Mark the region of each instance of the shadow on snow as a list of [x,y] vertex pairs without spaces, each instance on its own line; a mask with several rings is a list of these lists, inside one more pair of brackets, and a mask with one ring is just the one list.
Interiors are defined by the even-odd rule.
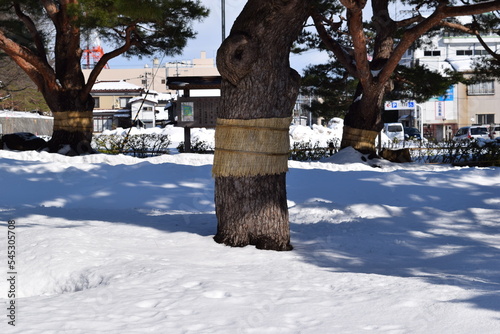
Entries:
[[[385,172],[363,171],[337,172],[322,170],[292,169],[288,177],[288,199],[295,204],[290,209],[292,240],[296,252],[304,261],[335,272],[348,272],[419,278],[433,284],[445,284],[484,291],[472,299],[458,301],[472,304],[476,307],[500,311],[500,224],[498,220],[498,202],[489,200],[499,197],[497,184],[481,185],[473,179],[482,173],[476,170],[452,170],[445,173],[430,171],[404,171]],[[1,226],[9,219],[16,219],[24,227],[37,227],[36,216],[40,215],[68,220],[52,226],[58,228],[78,227],[89,221],[100,221],[149,227],[168,232],[186,232],[208,237],[215,234],[217,224],[214,212],[213,193],[213,181],[210,175],[211,165],[191,166],[165,163],[157,165],[146,162],[133,165],[97,165],[68,166],[61,172],[59,167],[53,170],[50,164],[2,159],[0,181],[6,190],[0,196],[0,212]]]
[[[443,284],[481,291],[479,295],[468,300],[456,300],[476,307],[500,311],[500,233],[498,180],[486,185],[478,184],[482,171],[471,169],[448,171],[444,173],[428,171],[418,172],[418,177],[409,178],[406,171],[397,171],[389,173],[359,172],[338,172],[316,171],[315,179],[308,178],[307,170],[296,170],[289,173],[299,180],[288,187],[288,198],[297,204],[290,209],[292,238],[294,249],[305,261],[334,272],[347,272],[418,278],[433,284]],[[304,192],[306,186],[314,190]],[[498,177],[498,169],[492,173]],[[314,198],[306,198],[313,193]]]

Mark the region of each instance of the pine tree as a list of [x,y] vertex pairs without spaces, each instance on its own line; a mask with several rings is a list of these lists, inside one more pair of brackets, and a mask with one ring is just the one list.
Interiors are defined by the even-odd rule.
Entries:
[[[49,152],[58,152],[65,146],[67,154],[83,154],[91,151],[90,145],[93,127],[92,114],[94,102],[90,92],[99,74],[109,60],[121,55],[149,55],[159,51],[171,55],[180,53],[188,39],[196,36],[189,23],[193,20],[200,20],[209,13],[198,1],[180,0],[147,1],[113,0],[25,0],[21,1],[0,1],[0,49],[8,55],[17,65],[25,71],[41,92],[54,117],[54,128],[52,138],[48,144]],[[103,40],[117,47],[105,54],[95,66],[86,82],[83,74],[81,65],[83,36],[90,31],[96,31]]]
[[[383,102],[387,92],[393,91],[395,75],[400,61],[410,47],[416,43],[421,36],[438,27],[446,27],[456,29],[459,23],[451,19],[458,16],[475,15],[500,9],[500,1],[471,1],[467,3],[456,3],[448,1],[436,1],[432,2],[412,0],[401,2],[415,8],[407,18],[400,20],[393,19],[390,14],[390,0],[374,0],[370,1],[372,16],[370,22],[364,23],[364,10],[368,2],[364,0],[340,0],[341,8],[335,1],[317,1],[311,15],[322,47],[328,49],[358,83],[344,121],[344,131],[341,148],[351,146],[360,151],[367,153],[375,153],[375,139],[383,125],[382,116]],[[423,9],[427,10],[425,16],[420,13]]]

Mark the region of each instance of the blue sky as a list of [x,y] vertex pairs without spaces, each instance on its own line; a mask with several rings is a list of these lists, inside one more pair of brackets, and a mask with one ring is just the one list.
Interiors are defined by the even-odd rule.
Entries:
[[[209,58],[215,58],[217,50],[221,43],[222,39],[221,4],[221,0],[203,0],[202,4],[210,9],[210,15],[202,22],[196,22],[193,24],[194,28],[198,33],[196,39],[190,40],[184,50],[183,54],[176,57],[165,57],[161,63],[189,60],[200,57],[200,52],[204,50]],[[326,54],[320,54],[317,52],[310,52],[300,55],[290,55],[291,66],[301,73],[303,68],[312,62],[321,62],[326,60]],[[234,21],[244,7],[246,0],[225,0],[226,14],[225,12],[226,22],[226,36],[228,35]],[[152,59],[144,58],[140,60],[135,58],[129,60],[123,57],[119,57],[109,62],[110,68],[143,68],[147,63],[149,67],[152,65]],[[110,51],[104,46],[104,52]],[[163,55],[158,55],[159,59]]]

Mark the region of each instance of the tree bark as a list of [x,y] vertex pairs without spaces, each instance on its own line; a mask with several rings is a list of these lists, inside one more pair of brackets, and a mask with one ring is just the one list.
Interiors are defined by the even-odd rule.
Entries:
[[216,177],[215,182],[216,193],[215,198],[217,211],[218,225],[217,234],[214,238],[216,242],[235,247],[242,247],[248,245],[255,245],[258,249],[283,250],[291,250],[288,211],[286,197],[286,173],[282,174],[251,177]]
[[[290,48],[300,32],[308,15],[308,1],[302,0],[281,1],[277,0],[249,0],[234,24],[230,34],[218,50],[217,59],[217,66],[222,76],[221,104],[218,119],[244,120],[263,119],[285,119],[290,117],[298,94],[300,77],[289,65]],[[229,175],[218,175],[214,172],[215,182],[215,198],[218,226],[215,241],[231,246],[240,247],[254,244],[257,248],[283,251],[291,249],[286,192],[286,171],[266,173],[252,172],[240,175],[237,167],[242,160],[237,157],[250,155],[265,162],[272,154],[243,149],[230,157],[226,164],[234,167],[234,171],[229,171]],[[271,137],[249,136],[256,142],[248,142],[248,146],[261,147],[270,144]],[[219,154],[224,153],[216,139],[215,162]],[[223,131],[216,127],[216,137],[218,131]],[[246,143],[240,143],[243,148]]]
[[383,126],[381,114],[381,110],[383,102],[384,90],[376,85],[367,92],[364,92],[359,84],[356,101],[352,103],[345,117],[343,133],[341,144],[341,148],[352,147],[362,153],[367,154],[375,154],[376,150],[376,146],[375,139]]
[[52,137],[48,144],[49,152],[62,154],[72,156],[88,154],[93,152],[91,145],[93,129],[93,122],[92,109],[89,110],[65,111],[53,112],[54,120],[54,124]]
[[[19,38],[12,39],[8,36],[18,36],[20,31],[17,25],[0,27],[0,49],[21,67],[37,86],[54,116],[54,129],[52,139],[48,144],[49,151],[70,154],[84,154],[89,152],[92,133],[92,114],[94,101],[90,93],[98,76],[108,61],[129,51],[134,55],[137,50],[130,49],[136,47],[146,55],[161,50],[172,55],[180,52],[188,38],[194,37],[194,33],[189,26],[188,21],[200,19],[208,15],[208,11],[196,1],[147,1],[140,4],[130,1],[109,1],[107,8],[114,17],[124,19],[110,20],[106,25],[101,26],[102,17],[101,6],[95,6],[96,2],[70,0],[16,1],[2,1],[4,18],[17,19],[31,36],[22,43],[16,42]],[[81,59],[83,52],[80,46],[82,29],[90,30],[95,29],[100,31],[106,39],[122,45],[103,55],[91,72],[86,83],[81,66]],[[54,32],[53,51],[54,59],[48,59],[49,54],[44,35],[49,29]],[[130,13],[130,6],[137,4],[134,13]],[[171,15],[176,16],[175,20],[167,19]],[[50,21],[52,26],[48,27],[44,24]]]
[[54,47],[55,63],[54,69],[49,63],[40,35],[33,21],[22,10],[20,4],[14,4],[16,14],[32,34],[36,51],[31,50],[11,40],[0,29],[0,48],[17,63],[20,68],[24,70],[36,85],[43,96],[54,117],[54,125],[52,138],[47,144],[48,152],[70,155],[77,155],[90,153],[93,128],[92,111],[95,103],[89,92],[93,82],[86,85],[84,76],[80,64],[82,51],[79,45],[80,41],[80,29],[75,22],[76,18],[71,13],[68,7],[71,1],[62,1],[59,7],[50,2],[44,3],[44,7],[56,30]]
[[388,0],[373,0],[372,5],[374,29],[376,30],[372,62],[366,63],[366,40],[361,26],[362,20],[362,8],[356,7],[348,10],[350,34],[359,36],[354,39],[356,61],[358,65],[357,74],[360,80],[354,101],[345,117],[343,137],[341,143],[341,148],[351,147],[363,153],[370,154],[376,154],[376,146],[375,139],[383,126],[382,117],[383,98],[386,91],[391,89],[392,82],[390,78],[379,80],[378,74],[388,63],[393,50],[394,42],[393,36],[397,28],[396,24],[390,17],[388,10]]

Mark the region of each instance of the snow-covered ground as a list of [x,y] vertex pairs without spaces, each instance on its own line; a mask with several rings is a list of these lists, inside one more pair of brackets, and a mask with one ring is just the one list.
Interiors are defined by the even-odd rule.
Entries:
[[[169,333],[468,333],[500,333],[500,168],[457,168],[446,165],[398,164],[380,163],[381,168],[373,168],[363,163],[354,151],[345,150],[322,162],[290,162],[287,184],[293,252],[261,251],[253,247],[231,248],[215,243],[212,238],[216,230],[211,172],[212,155],[175,154],[143,159],[121,156],[96,155],[77,157],[31,152],[13,152],[0,150],[0,266],[4,278],[0,282],[0,294],[2,302],[0,333]],[[15,221],[15,327],[8,324],[10,279],[7,256],[9,220]],[[172,129],[173,148],[183,138]]]

